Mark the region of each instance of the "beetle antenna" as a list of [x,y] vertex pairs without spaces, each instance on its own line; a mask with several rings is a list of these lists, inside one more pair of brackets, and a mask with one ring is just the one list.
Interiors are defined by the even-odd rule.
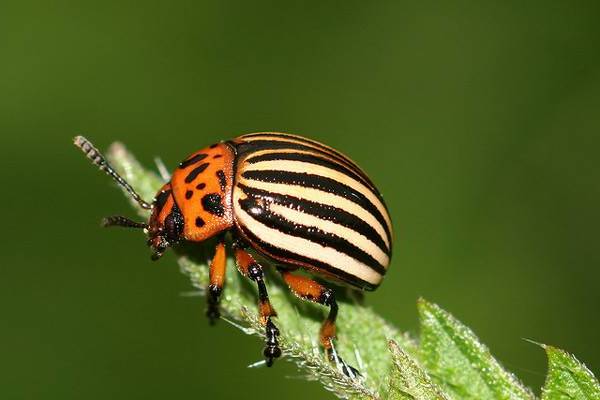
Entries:
[[132,228],[147,228],[147,223],[142,223],[136,222],[126,217],[122,216],[111,216],[101,219],[101,227],[107,227],[116,226]]
[[151,209],[152,205],[143,200],[141,197],[125,179],[121,177],[109,163],[102,154],[89,140],[82,136],[76,136],[74,139],[74,144],[83,151],[87,158],[90,159],[93,164],[97,166],[111,177],[130,194],[131,197],[144,209]]

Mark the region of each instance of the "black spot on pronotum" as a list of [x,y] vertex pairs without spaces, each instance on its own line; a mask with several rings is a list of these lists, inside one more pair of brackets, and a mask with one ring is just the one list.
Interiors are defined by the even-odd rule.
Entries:
[[216,148],[219,144],[217,143],[215,144],[213,144],[209,147],[212,149]]
[[206,184],[205,183],[201,183],[197,185],[196,188],[196,189],[201,190],[205,188],[206,186]]
[[200,217],[197,217],[195,220],[195,225],[200,228],[201,226],[202,228],[205,224],[205,221]]
[[202,153],[194,156],[180,163],[179,168],[183,169],[189,166],[202,160],[208,156],[207,154],[202,154]]
[[213,159],[217,159],[222,157],[224,155],[220,154],[216,154],[218,155],[215,155],[214,154]]
[[209,165],[209,163],[204,163],[199,166],[195,168],[187,175],[185,179],[185,183],[190,183],[195,180],[197,176],[205,170]]
[[216,193],[212,193],[206,195],[202,197],[201,201],[202,207],[203,205],[204,210],[211,214],[216,215],[220,217],[224,215],[224,208],[221,202],[221,195]]
[[218,177],[220,187],[222,191],[224,191],[226,187],[227,183],[226,177],[223,171],[222,170],[218,170],[216,173],[217,179]]
[[154,206],[159,214],[171,194],[171,190],[161,191],[155,198]]
[[193,195],[193,191],[190,190],[186,191],[185,196],[185,197],[187,200],[191,199],[191,198]]

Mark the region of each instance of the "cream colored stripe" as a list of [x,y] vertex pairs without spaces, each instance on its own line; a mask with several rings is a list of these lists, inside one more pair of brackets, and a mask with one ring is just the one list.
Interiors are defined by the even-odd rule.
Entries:
[[383,226],[372,214],[357,204],[343,197],[316,189],[309,188],[298,186],[257,181],[245,179],[238,175],[238,182],[250,187],[280,194],[292,196],[314,202],[329,205],[340,208],[364,221],[371,226],[380,236],[389,249],[390,245]]
[[[266,154],[276,153],[293,154],[299,154],[310,155],[321,158],[344,167],[360,176],[362,176],[346,164],[340,163],[339,159],[335,158],[329,153],[323,153],[315,151],[309,150],[287,149],[267,149],[265,150],[260,150],[253,152],[244,159],[244,161],[252,157],[260,156]],[[372,183],[369,184],[373,187],[375,186]],[[366,182],[370,182],[367,178]]]
[[371,256],[376,260],[386,269],[389,262],[389,257],[374,243],[366,237],[355,231],[331,221],[324,220],[309,214],[304,213],[278,204],[271,203],[269,206],[270,211],[275,213],[290,221],[311,227],[315,227],[325,232],[334,234],[345,239]]
[[[331,147],[311,139],[304,138],[300,136],[287,134],[283,137],[271,136],[267,134],[263,135],[250,137],[240,137],[245,141],[250,142],[258,140],[268,140],[293,143],[305,145],[309,147],[329,153],[343,159],[353,166],[361,172],[366,175],[365,173],[352,159]],[[274,133],[278,135],[282,133]]]
[[334,268],[345,272],[371,284],[376,285],[381,281],[382,276],[370,267],[345,254],[328,247],[325,247],[305,239],[288,235],[277,230],[268,227],[258,222],[248,214],[235,202],[234,205],[238,221],[247,228],[255,235],[263,241],[281,249],[297,254],[311,258],[330,265]]
[[248,163],[244,164],[243,172],[250,171],[266,171],[270,170],[312,174],[328,178],[346,185],[363,194],[380,212],[383,216],[391,232],[391,222],[388,214],[384,206],[375,194],[367,187],[360,182],[345,174],[323,166],[307,162],[288,160],[273,160],[271,161],[262,161],[251,164]]

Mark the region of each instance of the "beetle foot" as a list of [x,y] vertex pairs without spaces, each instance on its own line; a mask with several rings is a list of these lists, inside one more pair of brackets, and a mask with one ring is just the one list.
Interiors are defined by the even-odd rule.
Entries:
[[216,321],[220,318],[219,301],[220,295],[222,291],[221,287],[211,284],[208,288],[208,307],[206,312],[206,316],[210,319],[209,320],[210,325],[214,325]]
[[220,318],[220,313],[219,309],[217,305],[209,305],[207,310],[206,312],[206,316],[208,317],[210,325],[215,325],[216,321]]
[[281,357],[282,352],[279,346],[278,340],[277,338],[280,334],[279,330],[271,320],[271,318],[269,317],[266,324],[266,345],[263,352],[267,366],[270,367],[273,365],[274,359]]
[[327,354],[329,361],[335,364],[339,370],[343,371],[343,374],[352,379],[358,379],[362,376],[358,370],[345,362],[337,353],[333,347],[327,350]]

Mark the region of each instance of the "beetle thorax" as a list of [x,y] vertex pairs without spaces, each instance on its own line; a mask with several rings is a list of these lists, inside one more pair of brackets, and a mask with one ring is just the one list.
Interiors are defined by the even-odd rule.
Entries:
[[202,241],[228,229],[233,226],[232,205],[232,190],[234,162],[234,153],[231,147],[223,142],[203,149],[192,154],[184,160],[174,172],[171,181],[172,196],[183,217],[184,225],[182,237],[186,240],[193,241]]

